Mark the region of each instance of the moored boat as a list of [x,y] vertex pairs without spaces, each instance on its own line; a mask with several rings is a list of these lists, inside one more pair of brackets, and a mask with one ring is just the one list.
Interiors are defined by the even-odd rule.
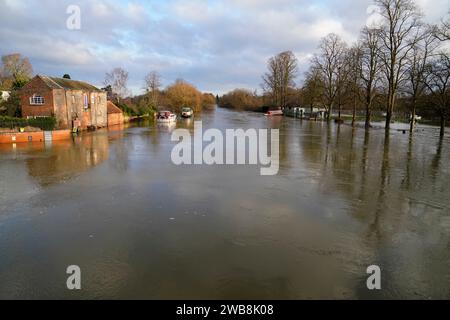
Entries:
[[194,113],[192,109],[190,108],[183,108],[181,114],[183,118],[189,118],[193,117]]
[[169,123],[176,122],[177,118],[177,116],[173,113],[169,111],[161,111],[157,113],[156,120],[159,123]]
[[282,110],[270,110],[272,111],[267,111],[269,112],[264,115],[270,117],[275,116],[282,116],[284,115]]

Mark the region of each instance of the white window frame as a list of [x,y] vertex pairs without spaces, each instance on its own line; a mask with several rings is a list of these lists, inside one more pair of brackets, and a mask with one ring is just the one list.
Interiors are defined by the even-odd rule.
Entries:
[[83,106],[85,110],[89,109],[90,105],[89,104],[89,95],[87,94],[83,94]]
[[34,93],[32,97],[30,97],[30,105],[44,105],[45,103],[45,98],[40,95]]

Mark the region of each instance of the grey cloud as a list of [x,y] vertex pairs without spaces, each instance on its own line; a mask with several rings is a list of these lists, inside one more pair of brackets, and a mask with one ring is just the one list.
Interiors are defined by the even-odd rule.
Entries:
[[[69,73],[74,77],[101,85],[106,71],[117,66],[126,68],[130,74],[130,84],[135,94],[140,92],[145,74],[152,69],[157,70],[163,75],[165,85],[180,77],[196,85],[202,90],[221,93],[235,87],[258,89],[267,59],[280,51],[291,50],[300,58],[300,70],[306,70],[308,58],[316,49],[320,38],[330,32],[337,32],[349,41],[355,39],[366,18],[366,10],[371,0],[314,1],[296,0],[163,1],[149,0],[136,1],[88,0],[69,1],[37,0],[0,0],[0,35],[1,41],[0,54],[19,52],[30,58],[36,73],[55,75]],[[78,31],[66,30],[66,7],[71,4],[78,4],[82,11],[82,29]],[[418,0],[424,6],[429,0]],[[436,9],[430,15],[437,16]]]

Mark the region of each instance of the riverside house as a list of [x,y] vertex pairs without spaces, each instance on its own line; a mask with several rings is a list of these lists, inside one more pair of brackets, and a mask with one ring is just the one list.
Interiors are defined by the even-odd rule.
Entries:
[[90,84],[80,81],[38,75],[21,89],[21,98],[22,114],[24,118],[50,117],[54,116],[57,121],[57,129],[73,129],[74,123],[79,125],[80,129],[86,129],[90,127],[98,128],[107,126],[107,93]]

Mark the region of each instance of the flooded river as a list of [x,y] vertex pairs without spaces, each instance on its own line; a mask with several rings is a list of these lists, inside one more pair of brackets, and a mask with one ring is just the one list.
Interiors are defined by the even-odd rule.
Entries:
[[[368,134],[362,129],[284,118],[268,119],[259,114],[233,112],[220,109],[201,116],[204,128],[280,128],[280,170],[277,176],[260,176],[258,166],[174,166],[170,157],[174,143],[170,141],[170,128],[144,123],[86,134],[71,141],[50,144],[0,145],[0,298],[127,299],[357,299],[404,298],[411,299],[450,298],[450,139],[439,141],[437,128],[421,126],[413,138],[394,129],[387,138],[383,129],[374,129]],[[66,287],[68,265],[79,265],[82,271],[82,291],[69,291]],[[379,265],[382,273],[382,291],[368,291],[366,268],[371,265]],[[180,121],[177,126],[193,129],[193,123]]]

